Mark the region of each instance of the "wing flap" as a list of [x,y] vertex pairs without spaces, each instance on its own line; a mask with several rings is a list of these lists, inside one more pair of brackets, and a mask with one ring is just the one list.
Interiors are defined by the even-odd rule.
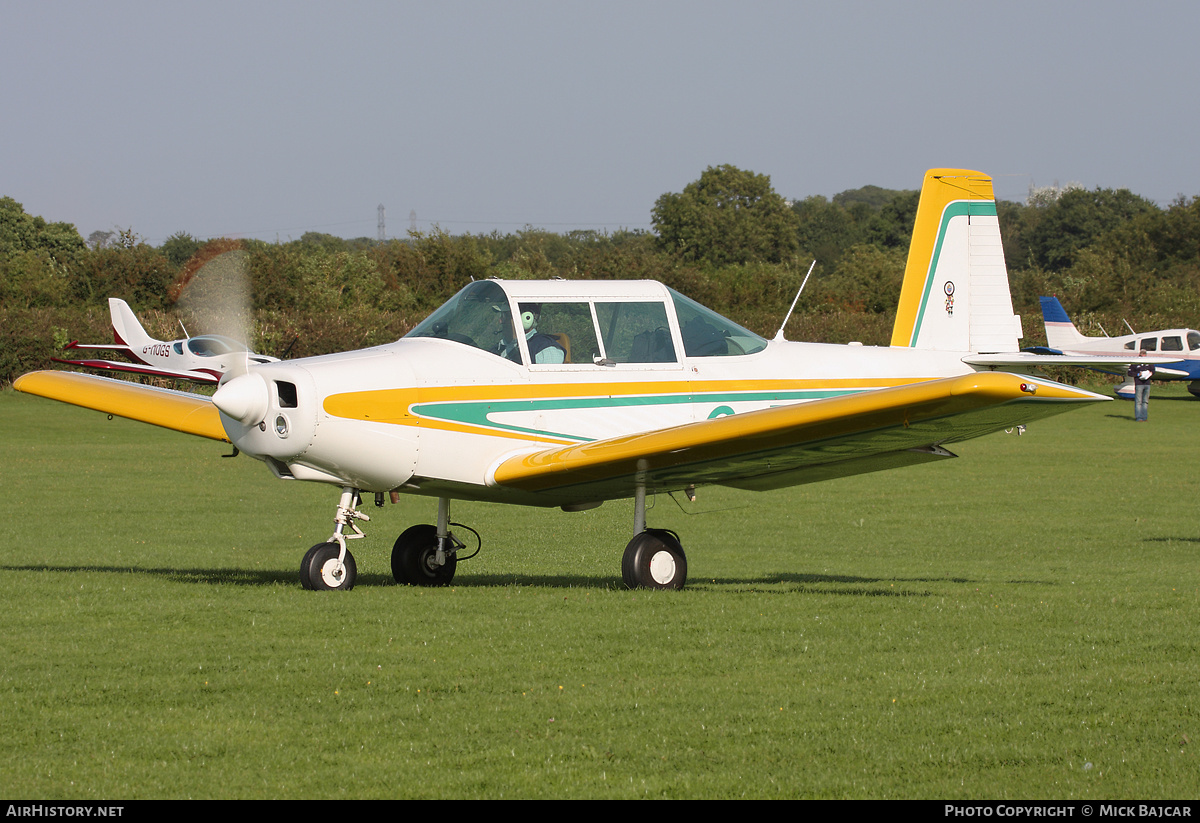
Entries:
[[760,410],[646,433],[515,455],[499,462],[488,476],[491,484],[575,499],[609,499],[629,496],[640,481],[656,491],[709,483],[774,488],[933,459],[912,450],[965,440],[1055,414],[1084,403],[1111,400],[1091,392],[1040,379],[995,372],[980,373]]
[[205,396],[73,372],[40,371],[26,374],[14,381],[14,388],[20,391],[201,437],[230,442],[220,421],[219,412]]

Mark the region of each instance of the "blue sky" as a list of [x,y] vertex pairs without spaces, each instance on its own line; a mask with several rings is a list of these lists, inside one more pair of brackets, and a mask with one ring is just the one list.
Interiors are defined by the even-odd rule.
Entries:
[[437,224],[453,234],[497,231],[648,228],[657,197],[681,189],[709,166],[730,164],[770,176],[776,192],[792,199],[868,185],[915,189],[930,166],[969,167],[992,174],[998,197],[1022,201],[1031,185],[1076,182],[1088,187],[1124,187],[1166,206],[1178,195],[1200,195],[1195,37],[1200,28],[1200,3],[1155,1],[873,2],[686,2],[380,1],[306,2],[96,2],[0,0],[0,191],[48,220],[72,222],[85,237],[94,230],[130,229],[156,246],[173,233],[288,240],[309,231],[375,237],[378,205],[384,204],[389,237]]

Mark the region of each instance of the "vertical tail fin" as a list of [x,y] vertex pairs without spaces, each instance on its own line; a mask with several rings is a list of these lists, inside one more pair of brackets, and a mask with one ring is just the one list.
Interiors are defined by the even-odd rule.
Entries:
[[1050,348],[1062,350],[1086,340],[1085,336],[1079,332],[1056,297],[1048,296],[1040,296],[1040,300],[1047,339],[1047,344]]
[[117,298],[109,298],[110,312],[115,342],[120,345],[127,346],[133,349],[139,349],[148,344],[156,341],[148,335],[126,302]]
[[979,172],[955,169],[933,169],[925,173],[891,345],[923,349],[980,353],[1017,351],[1021,334],[1020,317],[1014,316],[991,178]]

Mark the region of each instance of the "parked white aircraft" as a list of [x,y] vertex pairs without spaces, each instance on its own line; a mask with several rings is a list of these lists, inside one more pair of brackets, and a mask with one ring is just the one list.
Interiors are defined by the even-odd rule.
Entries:
[[765,490],[953,457],[951,444],[1108,398],[1026,373],[1043,363],[1097,361],[1018,352],[1019,319],[1013,314],[991,180],[980,172],[935,168],[925,176],[891,347],[815,344],[764,339],[657,282],[488,280],[471,283],[399,341],[365,350],[271,363],[235,363],[212,398],[75,373],[35,372],[18,378],[17,389],[225,442],[261,461],[278,478],[328,483],[341,489],[333,534],[304,554],[301,583],[311,589],[351,589],[357,572],[347,539],[361,537],[360,493],[424,495],[438,499],[436,524],[411,526],[398,537],[392,550],[392,574],[401,584],[442,585],[451,581],[464,545],[450,527],[450,500],[492,501],[577,511],[633,497],[633,538],[625,548],[621,574],[630,587],[680,588],[686,580],[686,556],[675,532],[646,526],[646,497],[711,484]]
[[128,361],[53,358],[55,362],[101,370],[147,375],[215,385],[221,377],[235,367],[243,368],[247,358],[251,364],[277,362],[278,358],[257,354],[249,350],[247,344],[222,335],[203,335],[168,341],[157,340],[148,334],[126,302],[117,298],[109,298],[114,344],[82,344],[75,340],[64,346],[66,350],[114,351],[127,357]]
[[[1089,337],[1080,333],[1057,298],[1043,295],[1040,299],[1047,339],[1048,348],[1030,350],[1053,354],[1078,354],[1102,356],[1136,356],[1141,350],[1156,358],[1154,380],[1187,380],[1189,393],[1200,396],[1200,331],[1183,328],[1146,332],[1141,334],[1133,333],[1117,337]],[[1133,397],[1134,383],[1128,379],[1115,390],[1118,396],[1128,399]]]

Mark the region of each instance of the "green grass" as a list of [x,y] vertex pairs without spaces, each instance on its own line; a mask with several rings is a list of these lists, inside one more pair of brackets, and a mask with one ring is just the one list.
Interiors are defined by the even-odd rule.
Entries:
[[0,510],[7,553],[0,563],[0,794],[10,798],[778,798],[1188,798],[1200,795],[1200,659],[1196,630],[1200,612],[1200,404],[1181,391],[1155,388],[1149,424],[1133,424],[1131,405],[1118,400],[1037,423],[1023,436],[998,434],[960,445],[958,460],[760,495],[703,487],[691,513],[659,497],[648,521],[678,530],[689,553],[689,586],[683,592],[630,592],[620,583],[620,555],[632,524],[630,503],[575,514],[458,502],[452,516],[483,533],[483,550],[445,590],[398,587],[390,582],[390,544],[403,527],[435,519],[435,501],[413,497],[370,513],[366,539],[353,543],[360,579],[349,594],[302,591],[297,572],[303,550],[329,536],[338,492],[331,487],[275,481],[256,460],[220,458],[227,447],[15,393],[0,394]]

